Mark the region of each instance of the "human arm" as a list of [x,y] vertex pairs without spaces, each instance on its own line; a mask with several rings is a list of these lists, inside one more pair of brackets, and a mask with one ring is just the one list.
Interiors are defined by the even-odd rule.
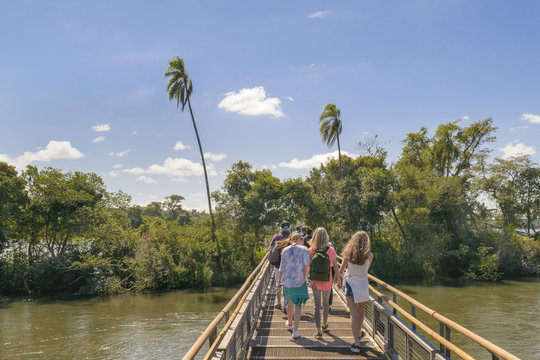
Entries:
[[346,270],[348,265],[348,261],[345,259],[343,259],[339,272],[340,276],[343,276]]
[[370,266],[371,266],[374,255],[373,252],[370,252],[368,256],[369,265],[368,266],[368,270]]
[[340,275],[341,270],[337,270],[339,269],[339,265],[337,261],[337,257],[334,257],[333,262],[333,267],[335,270],[334,272],[335,276],[335,280],[337,284],[338,288],[341,288],[341,273]]

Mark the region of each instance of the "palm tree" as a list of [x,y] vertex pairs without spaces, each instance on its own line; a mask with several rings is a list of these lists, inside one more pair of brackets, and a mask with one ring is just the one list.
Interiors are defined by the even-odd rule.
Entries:
[[343,176],[343,171],[341,159],[341,155],[340,142],[339,137],[342,131],[342,122],[340,118],[340,111],[335,104],[327,104],[324,108],[319,118],[320,129],[320,133],[323,141],[329,148],[334,145],[337,140],[340,171],[341,179]]
[[198,144],[204,172],[209,210],[212,226],[212,238],[216,243],[221,267],[221,254],[220,245],[215,233],[216,227],[212,209],[209,185],[207,171],[204,156],[200,139],[194,117],[190,101],[190,97],[193,89],[191,80],[188,73],[186,71],[183,59],[177,56],[175,56],[169,63],[169,67],[164,77],[168,77],[167,90],[169,94],[169,100],[176,100],[178,109],[181,105],[181,111],[183,111],[187,103],[189,109]]

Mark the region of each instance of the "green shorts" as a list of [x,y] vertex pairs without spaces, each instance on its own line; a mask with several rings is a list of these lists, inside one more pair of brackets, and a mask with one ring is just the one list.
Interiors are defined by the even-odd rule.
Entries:
[[283,287],[283,295],[287,304],[290,300],[295,306],[301,306],[305,304],[309,298],[309,296],[307,287],[307,283],[305,283],[299,287],[295,288],[291,288]]

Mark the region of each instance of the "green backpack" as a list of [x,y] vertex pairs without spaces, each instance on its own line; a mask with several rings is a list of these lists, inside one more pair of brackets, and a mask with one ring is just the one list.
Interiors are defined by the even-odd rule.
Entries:
[[315,252],[312,258],[309,276],[310,280],[315,281],[330,281],[330,259],[327,253],[329,248],[328,246],[323,250],[319,250]]

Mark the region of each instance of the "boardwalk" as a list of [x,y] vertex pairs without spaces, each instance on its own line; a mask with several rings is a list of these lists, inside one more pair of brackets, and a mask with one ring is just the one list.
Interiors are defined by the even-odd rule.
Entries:
[[352,353],[349,348],[353,341],[350,325],[348,308],[338,294],[334,294],[334,300],[328,321],[330,327],[323,334],[323,339],[314,338],[315,327],[313,298],[310,290],[310,299],[303,309],[299,332],[303,336],[298,339],[291,339],[291,332],[285,328],[286,315],[280,310],[274,308],[275,295],[273,293],[273,283],[269,288],[255,332],[250,342],[251,347],[248,355],[248,359],[352,359],[385,359],[382,351],[368,334],[361,343],[361,352],[357,354]]
[[[369,274],[369,279],[374,286],[370,286],[370,301],[366,308],[366,317],[364,326],[367,331],[366,337],[361,343],[361,352],[357,354],[352,353],[349,348],[353,341],[349,318],[348,309],[344,301],[343,291],[334,291],[334,301],[329,319],[329,327],[320,340],[314,337],[315,330],[313,302],[311,293],[309,302],[303,308],[299,332],[302,337],[298,339],[292,339],[291,334],[285,327],[286,316],[279,310],[274,308],[275,290],[273,268],[264,257],[236,294],[210,324],[184,356],[182,360],[192,360],[208,344],[204,360],[263,359],[374,359],[417,360],[450,360],[450,356],[467,360],[475,360],[450,340],[456,333],[485,350],[487,355],[493,359],[520,360],[520,359],[478,335],[440,314],[386,283]],[[432,328],[416,318],[416,312],[422,312],[439,323]],[[383,289],[390,297],[384,296]],[[422,331],[423,335],[417,329]]]

